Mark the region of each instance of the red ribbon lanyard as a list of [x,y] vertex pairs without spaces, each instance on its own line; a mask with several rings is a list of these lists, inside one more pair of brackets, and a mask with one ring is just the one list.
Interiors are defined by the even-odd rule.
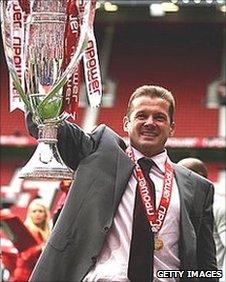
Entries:
[[167,160],[165,163],[165,171],[163,187],[162,194],[159,205],[157,209],[155,209],[154,200],[151,190],[150,184],[147,182],[141,169],[139,165],[135,159],[134,153],[131,147],[128,147],[126,151],[128,155],[135,164],[135,175],[137,179],[138,183],[138,187],[142,202],[144,209],[152,230],[154,233],[158,233],[162,227],[163,223],[165,219],[170,202],[172,193],[173,180],[174,176],[174,171],[172,166]]

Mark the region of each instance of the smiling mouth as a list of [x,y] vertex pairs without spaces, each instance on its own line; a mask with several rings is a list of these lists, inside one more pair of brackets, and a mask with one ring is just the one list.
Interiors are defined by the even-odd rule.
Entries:
[[146,132],[141,132],[142,137],[143,136],[150,137],[157,137],[157,133],[149,132],[144,131]]

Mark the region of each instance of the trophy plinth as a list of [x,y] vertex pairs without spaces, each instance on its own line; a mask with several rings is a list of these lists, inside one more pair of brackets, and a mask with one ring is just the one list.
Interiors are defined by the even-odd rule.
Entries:
[[69,168],[65,165],[61,157],[57,148],[57,134],[58,126],[55,122],[47,121],[47,122],[38,126],[39,130],[39,134],[38,145],[32,157],[28,162],[21,170],[18,177],[32,180],[74,180],[74,172]]

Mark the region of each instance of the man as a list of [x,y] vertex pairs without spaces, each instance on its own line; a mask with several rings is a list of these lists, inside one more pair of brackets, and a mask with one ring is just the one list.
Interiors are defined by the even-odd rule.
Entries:
[[190,158],[185,158],[179,161],[178,164],[179,165],[181,165],[193,171],[206,178],[208,177],[208,173],[206,165],[200,160],[196,158],[188,157]]
[[[181,270],[181,281],[202,281],[186,272],[190,270],[216,271],[215,248],[212,233],[213,222],[212,218],[213,184],[180,166],[172,164],[165,148],[165,144],[169,136],[173,135],[175,126],[173,118],[175,103],[173,96],[169,91],[161,87],[149,85],[144,85],[136,90],[130,98],[126,115],[123,121],[123,126],[129,137],[129,146],[113,131],[105,125],[98,126],[95,131],[90,134],[86,134],[77,126],[66,122],[61,126],[58,136],[58,147],[65,163],[77,172],[73,187],[70,190],[66,202],[43,254],[32,276],[31,281],[131,281],[139,282],[146,281],[180,281],[178,272],[174,275],[164,272],[167,277],[163,279],[161,270]],[[35,135],[34,124],[28,124],[31,132]],[[147,174],[143,168],[144,164],[151,165]],[[216,277],[209,281],[219,281]]]
[[[217,262],[218,268],[222,270],[223,274],[223,275],[220,280],[220,281],[225,282],[226,256],[226,242],[225,238],[226,226],[225,204],[226,200],[225,193],[220,193],[217,188],[214,197],[213,211],[214,217],[214,230],[213,234],[216,246],[216,252]],[[189,169],[197,173],[206,178],[208,177],[208,171],[206,166],[204,162],[196,158],[184,158],[178,162],[178,164],[188,168]]]

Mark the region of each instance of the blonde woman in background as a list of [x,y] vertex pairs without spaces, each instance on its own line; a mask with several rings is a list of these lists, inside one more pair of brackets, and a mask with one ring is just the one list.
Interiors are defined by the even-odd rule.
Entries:
[[32,247],[25,251],[18,254],[18,256],[15,271],[14,269],[12,280],[10,281],[17,282],[21,282],[28,281],[30,275],[37,261],[48,238],[50,234],[50,230],[49,223],[50,217],[49,210],[46,206],[41,199],[34,199],[28,206],[27,214],[26,218],[24,222],[25,225],[32,234],[37,242],[36,246]]

